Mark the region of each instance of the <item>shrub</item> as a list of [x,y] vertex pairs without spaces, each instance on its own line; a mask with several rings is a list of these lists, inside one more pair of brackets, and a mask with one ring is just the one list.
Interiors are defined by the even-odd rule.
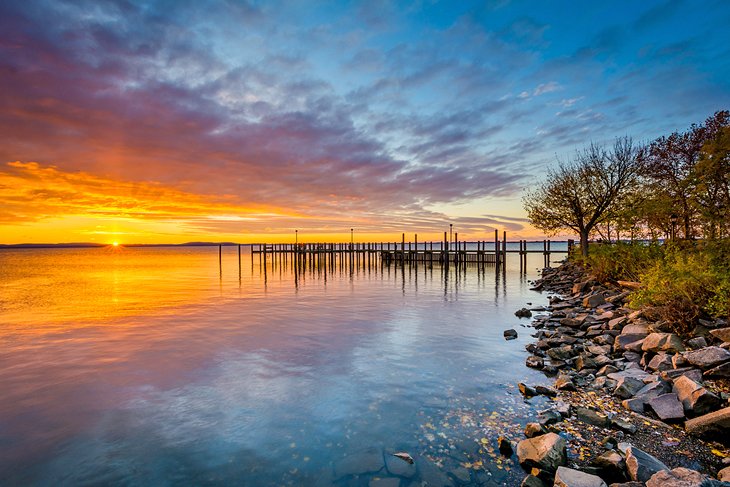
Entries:
[[619,280],[638,281],[642,272],[648,267],[660,259],[663,253],[662,247],[658,243],[638,242],[618,242],[610,244],[591,244],[588,257],[583,260],[584,264],[599,281],[615,281]]

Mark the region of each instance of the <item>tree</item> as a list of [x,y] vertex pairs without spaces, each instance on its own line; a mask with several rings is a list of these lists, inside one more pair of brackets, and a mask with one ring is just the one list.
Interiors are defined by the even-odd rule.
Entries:
[[618,138],[610,150],[595,144],[577,153],[571,162],[558,162],[557,166],[549,170],[545,181],[536,189],[526,194],[523,201],[529,219],[533,226],[550,234],[556,234],[559,230],[570,229],[579,234],[582,254],[588,256],[588,240],[597,225],[603,222],[612,212],[621,207],[622,202],[638,179],[638,164],[637,159],[640,152],[629,137]]
[[694,174],[695,167],[700,159],[703,147],[706,142],[715,138],[720,130],[730,123],[730,111],[719,111],[700,125],[693,124],[686,133],[675,132],[668,136],[663,136],[653,141],[641,158],[644,171],[652,186],[650,193],[655,195],[665,202],[671,202],[671,206],[664,206],[666,220],[672,214],[678,215],[681,221],[684,238],[692,238],[699,219],[698,209],[693,203],[693,197],[696,193],[698,181]]
[[728,226],[728,218],[730,210],[730,125],[719,130],[712,139],[708,140],[702,148],[701,155],[693,171],[695,190],[693,196],[693,202],[699,211],[704,229],[705,236],[711,239],[725,237]]

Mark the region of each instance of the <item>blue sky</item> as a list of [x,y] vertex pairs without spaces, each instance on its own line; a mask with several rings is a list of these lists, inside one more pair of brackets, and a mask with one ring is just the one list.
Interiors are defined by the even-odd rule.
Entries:
[[[466,236],[478,238],[506,228],[516,237],[536,234],[525,222],[520,200],[525,188],[536,183],[551,163],[590,142],[606,142],[627,134],[642,142],[687,127],[730,105],[730,2],[397,2],[73,1],[31,1],[0,4],[1,148],[3,162],[22,162],[0,168],[0,175],[17,180],[38,180],[28,163],[55,170],[46,186],[21,193],[0,192],[5,207],[0,222],[43,230],[61,215],[87,216],[83,206],[100,205],[79,181],[66,197],[81,200],[70,208],[41,196],[67,174],[79,173],[106,181],[159,186],[210,202],[204,214],[146,213],[143,201],[133,217],[159,224],[157,242],[184,233],[216,236],[265,233],[283,235],[298,227],[323,236],[356,225],[366,233],[413,231],[438,233],[446,221],[456,222]],[[105,218],[131,218],[129,212],[109,209]],[[22,213],[24,198],[40,209],[36,214]]]

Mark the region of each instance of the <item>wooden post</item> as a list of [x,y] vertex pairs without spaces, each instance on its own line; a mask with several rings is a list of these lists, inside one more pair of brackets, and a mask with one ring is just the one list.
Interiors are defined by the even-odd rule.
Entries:
[[503,240],[502,244],[503,248],[503,255],[502,266],[506,268],[507,245],[506,229],[505,231],[504,231],[503,232]]
[[401,255],[402,263],[405,264],[405,233],[403,233],[402,236],[402,240]]
[[222,273],[222,244],[219,244],[219,271],[221,275]]
[[239,276],[239,280],[241,277],[242,272],[241,265],[241,246],[239,243],[238,248],[238,262]]
[[495,242],[494,248],[495,260],[495,265],[498,266],[500,262],[500,249],[498,235],[498,230],[496,229],[494,230],[495,236],[494,240]]

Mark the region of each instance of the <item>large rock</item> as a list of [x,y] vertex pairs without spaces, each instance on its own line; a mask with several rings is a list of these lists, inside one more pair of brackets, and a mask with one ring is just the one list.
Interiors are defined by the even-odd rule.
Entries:
[[730,362],[726,362],[718,366],[710,369],[704,372],[703,377],[711,379],[725,379],[730,378]]
[[622,399],[629,399],[638,393],[645,385],[642,379],[630,376],[625,376],[618,379],[616,388],[613,392],[613,394]]
[[566,441],[556,433],[551,433],[520,441],[517,446],[517,453],[520,465],[529,468],[535,467],[544,470],[554,472],[558,467],[566,464],[567,460]]
[[718,479],[725,482],[730,482],[730,467],[726,467],[724,468],[718,472]]
[[730,327],[724,327],[726,328],[722,328],[711,330],[710,333],[711,335],[717,338],[723,342],[730,342]]
[[601,294],[594,294],[584,298],[582,304],[584,308],[595,308],[606,303],[604,296]]
[[600,477],[566,467],[560,466],[556,472],[554,485],[557,487],[607,487],[607,485]]
[[667,393],[669,394],[664,394],[650,400],[648,404],[661,420],[667,422],[675,422],[684,419],[684,409],[682,404],[679,400],[677,394],[673,393]]
[[688,433],[707,438],[711,438],[725,436],[726,440],[727,432],[730,428],[730,406],[720,410],[689,420],[685,424],[685,428]]
[[709,477],[699,472],[682,467],[678,467],[670,471],[663,470],[656,473],[646,482],[646,487],[698,487],[705,484],[702,482],[709,480]]
[[614,352],[620,352],[625,350],[633,344],[637,344],[639,343],[643,344],[643,340],[645,339],[646,335],[636,334],[622,334],[615,338],[613,345]]
[[614,450],[610,450],[593,459],[591,465],[598,468],[600,476],[608,481],[621,481],[626,479],[624,472],[626,468],[625,462],[623,456]]
[[701,415],[709,413],[720,406],[721,402],[720,398],[706,389],[698,383],[686,376],[681,376],[675,380],[673,386],[673,392],[676,393],[684,408],[685,412],[696,415]]
[[607,416],[590,409],[582,407],[575,408],[575,415],[577,419],[591,425],[602,427],[607,427],[609,424],[609,420]]
[[686,352],[683,355],[686,360],[693,365],[697,366],[704,370],[712,368],[724,363],[730,361],[730,351],[720,347],[714,346],[710,346],[698,350]]
[[519,487],[545,487],[545,483],[539,478],[535,476],[530,474],[525,477]]
[[671,333],[650,333],[644,340],[642,347],[642,351],[659,352],[666,352],[677,353],[685,350],[681,340],[678,335]]
[[631,480],[642,482],[646,482],[656,473],[664,470],[668,471],[669,469],[666,465],[651,455],[633,446],[626,447],[626,463],[628,472]]
[[673,369],[672,356],[667,353],[659,353],[652,358],[648,364],[648,368],[654,371],[663,371]]

